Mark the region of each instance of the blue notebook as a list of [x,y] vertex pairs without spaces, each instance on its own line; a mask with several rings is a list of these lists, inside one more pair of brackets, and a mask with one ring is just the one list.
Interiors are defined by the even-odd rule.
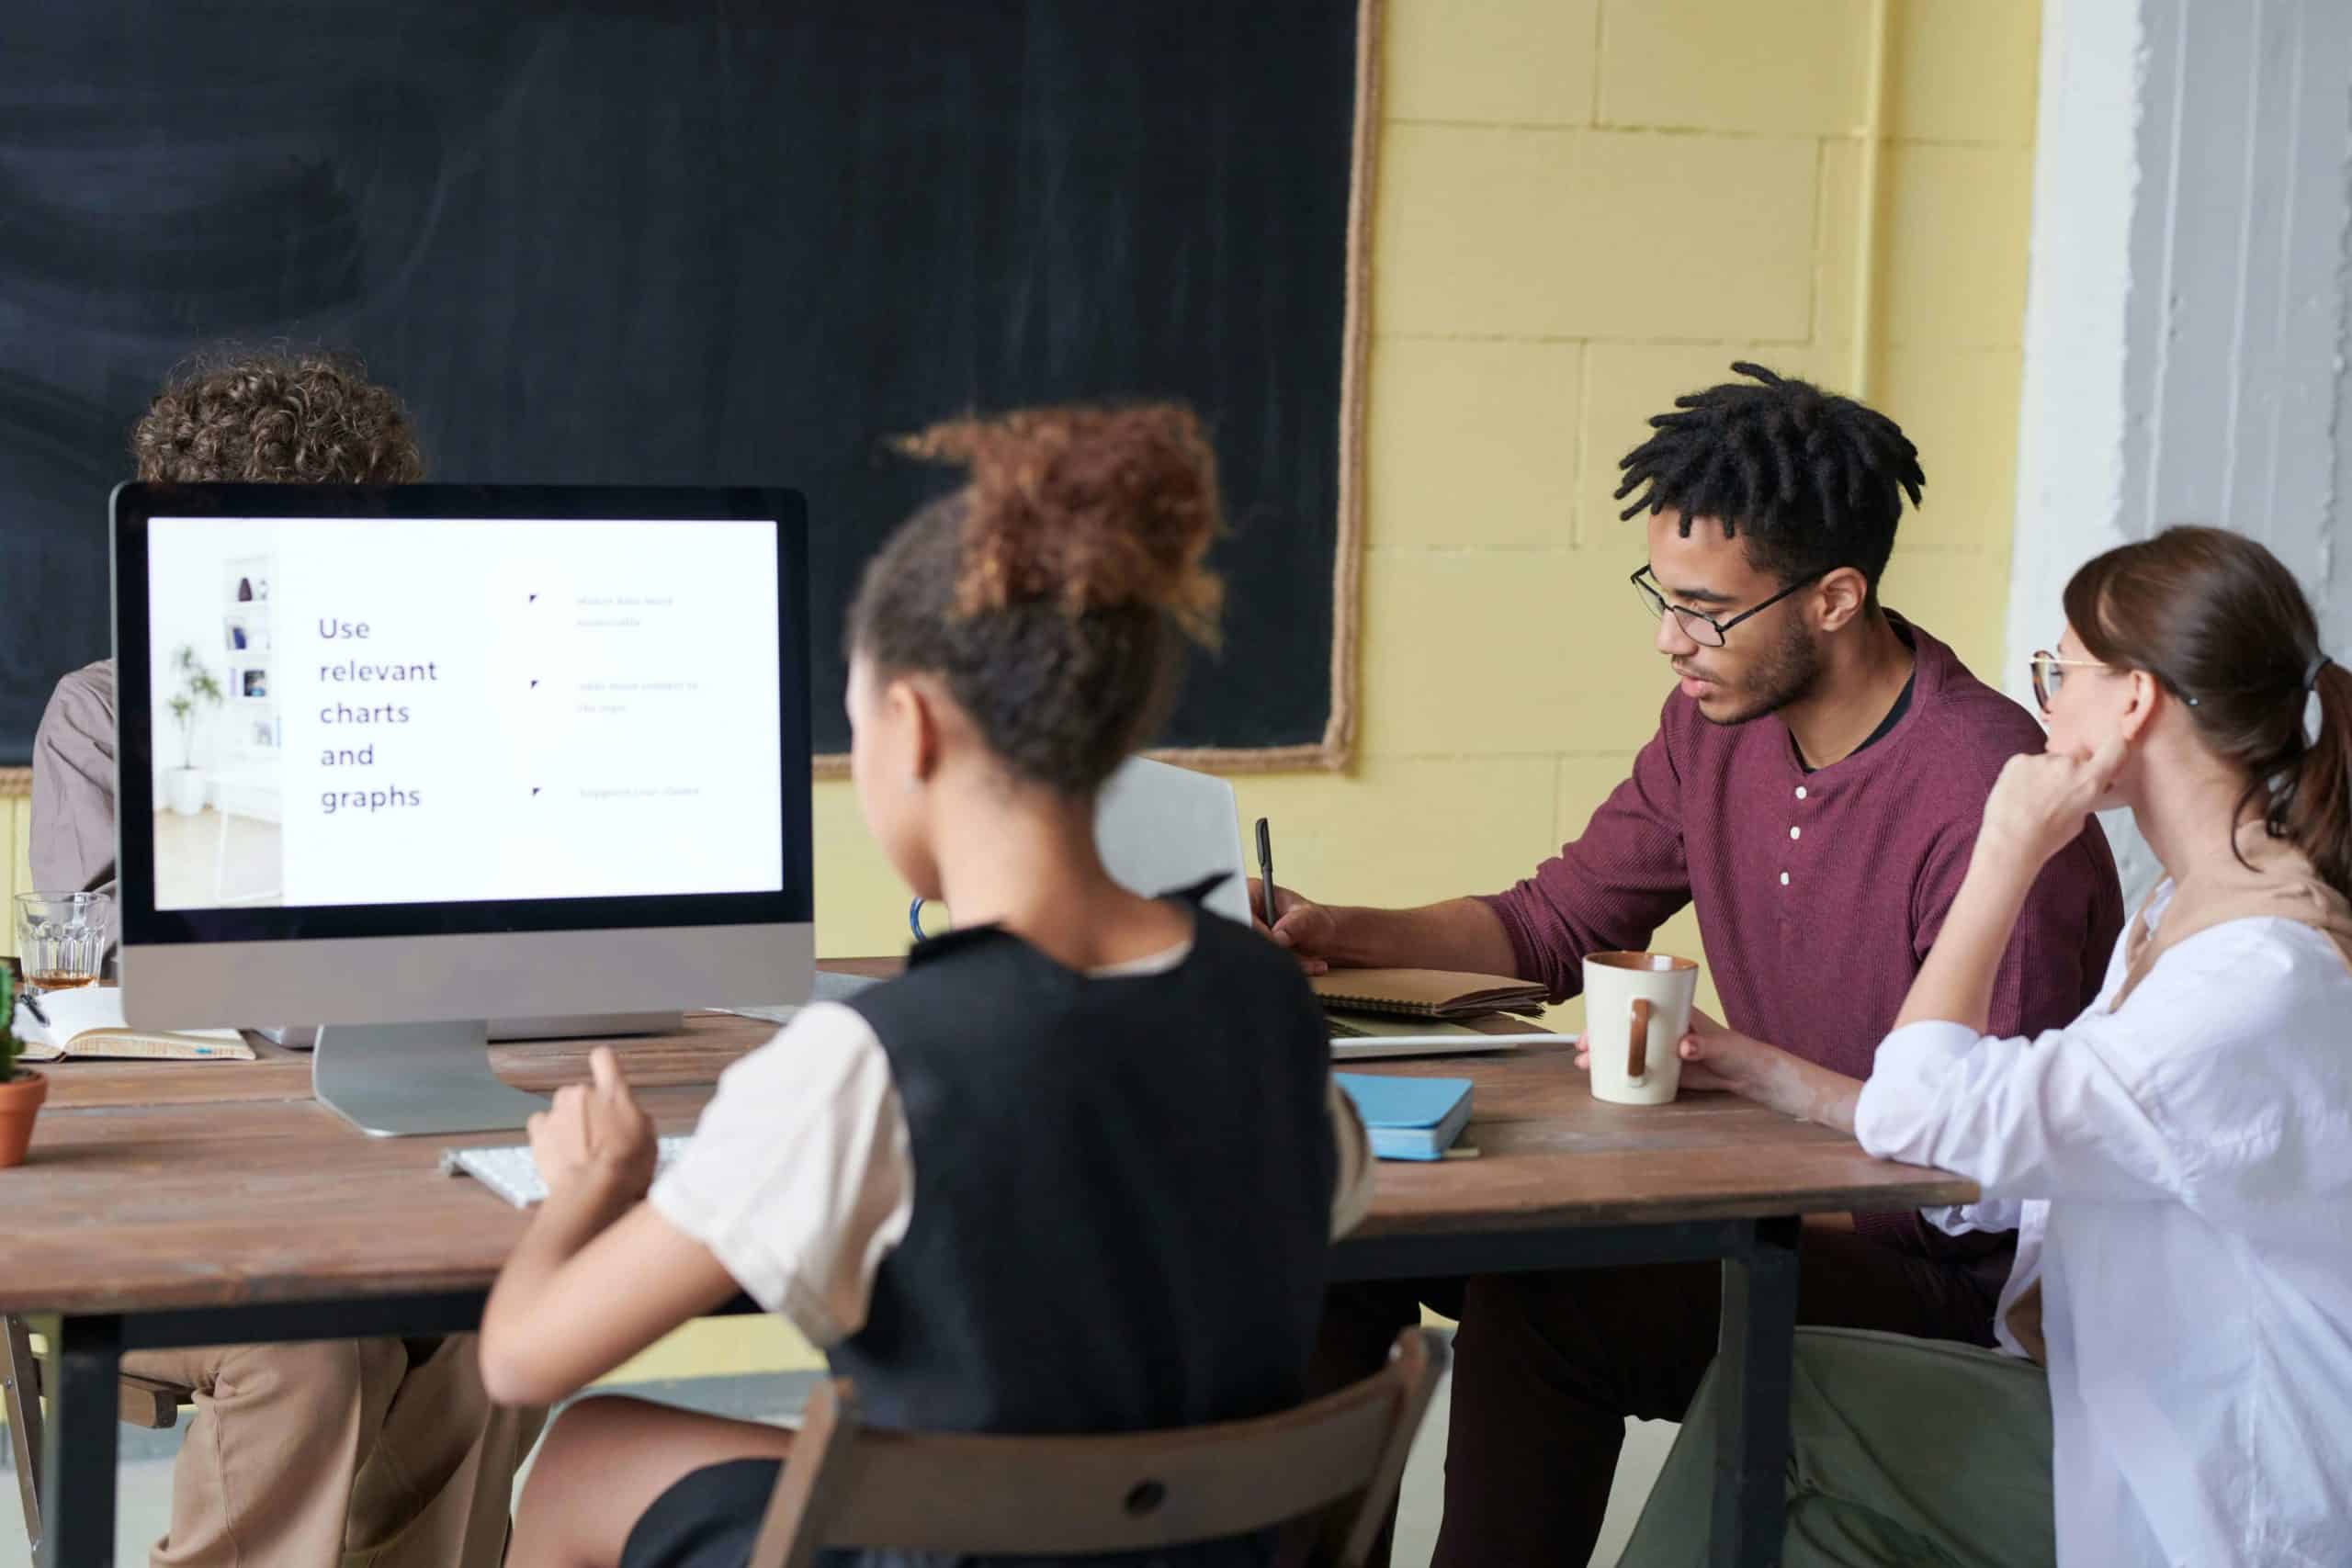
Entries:
[[1420,1077],[1341,1073],[1333,1077],[1353,1103],[1367,1130],[1373,1154],[1380,1159],[1430,1161],[1441,1159],[1471,1119],[1472,1080],[1448,1077]]

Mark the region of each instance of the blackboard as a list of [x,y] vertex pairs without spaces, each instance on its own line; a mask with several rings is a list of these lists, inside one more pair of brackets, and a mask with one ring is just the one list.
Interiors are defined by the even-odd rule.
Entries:
[[1348,744],[1359,236],[1369,0],[878,0],[522,5],[510,0],[16,0],[0,62],[0,765],[21,763],[55,677],[108,649],[105,495],[128,471],[126,432],[173,365],[220,340],[347,348],[412,404],[435,479],[459,482],[781,483],[810,502],[818,750],[842,750],[840,618],[861,561],[943,478],[887,455],[886,438],[958,411],[1149,394],[1188,399],[1212,425],[1234,528],[1212,558],[1231,584],[1222,653],[1195,657],[1164,746],[1215,750],[1227,765],[1338,763]]

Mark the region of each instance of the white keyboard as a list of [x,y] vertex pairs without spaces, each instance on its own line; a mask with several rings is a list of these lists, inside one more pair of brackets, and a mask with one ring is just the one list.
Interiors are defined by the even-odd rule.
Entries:
[[[470,1176],[516,1207],[527,1208],[544,1201],[548,1193],[527,1145],[444,1151],[441,1164],[446,1174]],[[659,1138],[656,1176],[673,1163],[689,1141],[684,1134]]]

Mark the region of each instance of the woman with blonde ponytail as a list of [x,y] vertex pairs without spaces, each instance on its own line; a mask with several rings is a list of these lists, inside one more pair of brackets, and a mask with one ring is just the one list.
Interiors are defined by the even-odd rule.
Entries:
[[[2047,753],[2013,759],[1995,787],[1962,893],[1864,1086],[1770,1055],[1685,1043],[1740,1093],[1848,1125],[1872,1154],[1959,1171],[1981,1183],[1981,1202],[1938,1217],[1949,1228],[2019,1228],[2016,1267],[2000,1303],[2000,1353],[1830,1328],[1799,1333],[1788,1568],[1863,1564],[2316,1565],[2352,1563],[2352,1247],[2342,1238],[2352,1191],[2352,671],[2327,653],[2309,601],[2261,544],[2216,528],[2179,527],[2094,558],[2065,589],[2066,634],[2031,671],[2051,732]],[[2073,1025],[2030,1041],[1984,1034],[1990,981],[2029,886],[2093,810],[2127,806],[2166,874],[2124,933],[2099,999]],[[1703,1393],[1624,1558],[1627,1568],[1701,1562],[1714,1401]]]

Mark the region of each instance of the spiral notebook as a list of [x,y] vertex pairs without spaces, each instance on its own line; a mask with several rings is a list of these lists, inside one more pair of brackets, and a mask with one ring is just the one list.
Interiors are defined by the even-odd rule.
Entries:
[[16,1010],[15,1030],[20,1044],[19,1060],[29,1063],[87,1059],[254,1060],[256,1053],[234,1030],[163,1031],[130,1028],[125,1018],[119,987],[89,987],[81,989],[44,992],[37,1001],[49,1021],[44,1026],[20,999]]
[[1549,999],[1545,987],[1505,976],[1412,968],[1335,969],[1311,978],[1312,988],[1327,1010],[1406,1018],[1454,1020],[1498,1012],[1538,1016]]

